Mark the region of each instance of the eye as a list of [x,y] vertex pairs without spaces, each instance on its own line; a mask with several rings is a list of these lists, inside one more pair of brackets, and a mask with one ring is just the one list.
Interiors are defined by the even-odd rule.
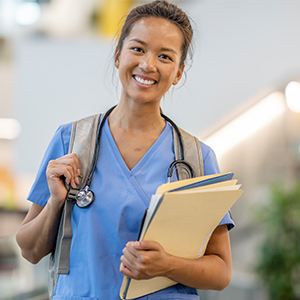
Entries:
[[164,60],[168,60],[173,61],[171,57],[165,54],[160,54],[162,55],[158,56]]
[[136,52],[143,52],[143,49],[139,47],[131,47],[130,49]]

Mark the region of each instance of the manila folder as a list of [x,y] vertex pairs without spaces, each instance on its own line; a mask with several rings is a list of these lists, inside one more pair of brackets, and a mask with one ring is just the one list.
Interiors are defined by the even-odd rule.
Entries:
[[[241,195],[243,190],[225,190],[223,191],[210,191],[198,193],[197,192],[181,193],[174,192],[164,194],[163,198],[144,235],[141,239],[146,240],[156,241],[162,245],[166,252],[179,257],[194,259],[204,254],[208,242],[211,234],[227,212]],[[129,299],[136,298],[157,291],[177,283],[165,277],[157,277],[147,280],[136,280],[128,278],[125,275],[120,293],[121,299]]]

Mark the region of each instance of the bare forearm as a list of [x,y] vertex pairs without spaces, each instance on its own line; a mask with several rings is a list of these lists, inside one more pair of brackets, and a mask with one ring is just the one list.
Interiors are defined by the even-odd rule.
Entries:
[[187,259],[170,256],[168,259],[168,269],[165,276],[175,281],[184,285],[198,289],[209,290],[222,290],[227,287],[231,280],[231,266],[226,265],[225,261],[220,257],[216,255],[206,255],[202,257],[197,259]]
[[232,272],[231,254],[229,236],[227,228],[227,225],[217,226],[207,246],[206,252],[203,257],[196,259],[185,259],[172,256],[168,256],[167,266],[172,266],[167,272],[166,276],[176,281],[185,285],[199,289],[212,290],[222,290],[228,286],[231,280]]
[[51,251],[54,245],[59,223],[62,207],[57,205],[53,205],[50,198],[47,205],[42,209],[38,215],[28,222],[26,222],[22,225],[17,233],[16,238],[17,242],[21,249],[22,255],[28,260],[33,263],[36,263]]
[[123,255],[121,259],[120,271],[125,275],[138,280],[144,279],[148,279],[159,276],[167,277],[181,284],[199,289],[203,289],[222,290],[231,282],[231,254],[229,237],[227,225],[221,225],[216,228],[211,237],[206,249],[205,255],[201,258],[193,259],[180,258],[167,253],[159,243],[151,241],[129,242],[123,250]]
[[53,249],[56,237],[62,210],[67,194],[67,190],[65,184],[71,185],[74,189],[79,182],[80,167],[77,155],[74,153],[70,153],[57,159],[49,161],[46,172],[49,191],[51,196],[45,207],[35,204],[32,205],[19,230],[16,237],[18,243],[22,251],[22,255],[28,260],[33,263],[36,263]]

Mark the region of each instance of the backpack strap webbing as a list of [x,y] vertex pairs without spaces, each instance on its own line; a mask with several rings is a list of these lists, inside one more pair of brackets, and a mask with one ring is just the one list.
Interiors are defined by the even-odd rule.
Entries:
[[76,153],[79,159],[80,169],[79,183],[75,189],[68,185],[66,185],[68,192],[67,198],[64,204],[57,236],[55,248],[51,255],[49,262],[49,297],[52,299],[59,274],[69,274],[69,262],[71,243],[73,234],[72,229],[71,214],[75,201],[75,194],[84,187],[89,174],[89,172],[92,166],[96,143],[98,125],[101,114],[98,114],[73,122],[68,154],[69,153]]
[[[183,143],[184,159],[187,162],[191,165],[194,171],[195,177],[204,176],[204,172],[203,157],[200,142],[197,138],[191,135],[182,129],[178,127],[179,132]],[[173,126],[173,137],[174,143],[175,159],[181,159],[181,149],[179,141],[178,133]],[[178,179],[181,180],[189,178],[188,174],[184,168],[176,168]]]
[[[52,299],[57,282],[59,274],[69,274],[70,251],[73,233],[72,230],[71,215],[75,200],[75,196],[78,191],[83,188],[89,175],[89,171],[92,166],[96,143],[98,125],[101,114],[98,114],[73,122],[69,148],[69,153],[76,153],[79,159],[81,174],[79,178],[79,183],[75,190],[70,186],[66,186],[69,191],[64,206],[61,217],[55,248],[51,255],[49,262],[49,298]],[[199,140],[195,137],[189,134],[180,128],[178,128],[183,142],[184,154],[184,158],[192,167],[196,176],[203,176],[204,172],[202,152]],[[173,127],[173,132],[175,159],[181,159],[180,146],[177,132]],[[183,168],[177,169],[178,179],[181,180],[189,177]]]

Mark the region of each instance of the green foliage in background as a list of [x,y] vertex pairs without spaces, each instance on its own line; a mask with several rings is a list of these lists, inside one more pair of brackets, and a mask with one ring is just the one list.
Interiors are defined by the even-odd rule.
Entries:
[[265,237],[261,245],[258,262],[256,267],[256,271],[263,284],[268,287],[270,294],[270,299],[275,300],[293,300],[300,299],[299,291],[300,283],[300,181],[295,186],[290,189],[285,189],[280,186],[273,186],[270,200],[266,206],[262,207],[259,214],[260,220],[264,227],[265,233]]

